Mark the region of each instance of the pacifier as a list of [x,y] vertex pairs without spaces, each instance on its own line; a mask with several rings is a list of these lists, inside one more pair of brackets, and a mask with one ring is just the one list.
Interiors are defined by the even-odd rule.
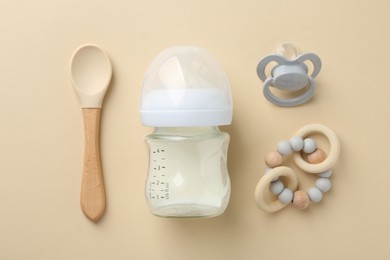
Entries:
[[[321,69],[321,60],[315,53],[306,53],[298,55],[297,49],[292,44],[284,44],[279,47],[276,54],[271,54],[264,57],[259,63],[257,67],[257,73],[260,79],[264,82],[263,89],[263,93],[266,99],[272,103],[279,106],[288,107],[300,105],[311,99],[314,94],[315,84],[314,79],[319,73]],[[293,97],[285,98],[275,95],[271,90],[271,86]],[[269,76],[266,75],[266,68],[272,63],[277,63],[272,68]],[[304,62],[311,62],[312,66],[310,75],[308,75],[309,68]],[[299,92],[299,95],[292,96],[295,92]]]

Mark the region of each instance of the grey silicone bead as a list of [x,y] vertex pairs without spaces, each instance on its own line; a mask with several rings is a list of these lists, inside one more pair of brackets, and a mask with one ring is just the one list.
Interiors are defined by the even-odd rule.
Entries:
[[309,189],[307,193],[308,193],[309,197],[312,202],[317,203],[321,201],[323,196],[321,191],[316,187],[313,187]]
[[293,198],[293,193],[290,189],[286,188],[279,194],[278,199],[280,199],[278,200],[284,204],[287,204],[292,202]]
[[290,155],[288,154],[292,153],[292,149],[291,145],[289,141],[283,140],[284,141],[280,141],[277,145],[277,151],[283,156]]
[[304,143],[303,139],[299,136],[294,136],[289,140],[291,141],[289,141],[293,151],[297,152],[302,150],[304,146]]
[[333,169],[330,169],[326,171],[319,174],[318,175],[318,176],[323,178],[327,178],[331,177],[332,173],[333,173],[332,170]]
[[311,138],[308,138],[304,139],[304,144],[303,151],[307,154],[313,153],[317,148],[317,146],[315,140]]
[[269,187],[270,192],[274,195],[278,195],[282,192],[284,188],[284,183],[283,185],[282,181],[278,180],[276,181],[271,183]]
[[317,179],[315,184],[318,189],[322,192],[326,192],[330,190],[331,188],[331,183],[329,179],[325,178],[319,178]]

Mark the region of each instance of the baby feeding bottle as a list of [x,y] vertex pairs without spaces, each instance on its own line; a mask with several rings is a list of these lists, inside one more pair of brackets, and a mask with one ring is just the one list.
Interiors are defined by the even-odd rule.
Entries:
[[219,130],[218,126],[231,124],[232,118],[232,102],[229,83],[222,69],[215,59],[205,50],[197,47],[187,46],[180,46],[167,49],[159,54],[151,63],[146,73],[142,88],[140,115],[144,126],[154,127],[153,133],[147,135],[145,139],[149,149],[149,160],[148,173],[145,186],[145,195],[152,214],[163,217],[212,217],[222,214],[227,206],[230,195],[230,181],[227,168],[227,153],[229,141],[229,135]]

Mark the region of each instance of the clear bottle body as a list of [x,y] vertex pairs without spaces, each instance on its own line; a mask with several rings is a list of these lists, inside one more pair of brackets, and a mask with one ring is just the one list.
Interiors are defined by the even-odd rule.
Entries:
[[229,135],[220,131],[217,127],[162,127],[157,129],[145,138],[149,148],[149,163],[148,174],[145,186],[145,195],[152,213],[164,217],[212,217],[222,214],[226,208],[230,195],[230,181],[227,168],[227,152],[229,141]]

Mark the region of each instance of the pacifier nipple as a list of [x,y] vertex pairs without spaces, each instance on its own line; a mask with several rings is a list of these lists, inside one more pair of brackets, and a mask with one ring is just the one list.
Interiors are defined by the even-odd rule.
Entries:
[[282,43],[284,44],[280,44],[276,49],[276,54],[280,54],[279,55],[284,57],[289,60],[295,59],[298,54],[298,51],[296,47],[292,44],[288,43]]

